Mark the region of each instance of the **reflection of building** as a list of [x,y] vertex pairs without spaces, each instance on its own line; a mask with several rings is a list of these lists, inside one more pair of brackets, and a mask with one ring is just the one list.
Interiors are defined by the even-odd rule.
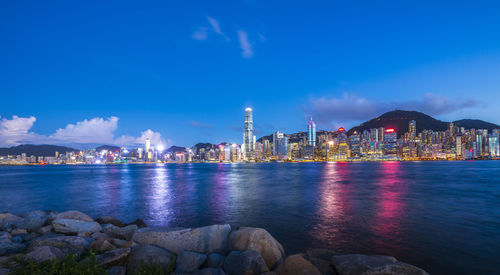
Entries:
[[316,144],[316,125],[313,121],[311,116],[309,123],[308,124],[308,145],[314,146],[315,148]]
[[255,140],[254,136],[253,119],[252,109],[250,108],[246,108],[245,111],[244,133],[244,140],[243,144],[244,150],[244,156],[245,160],[254,160],[254,148]]

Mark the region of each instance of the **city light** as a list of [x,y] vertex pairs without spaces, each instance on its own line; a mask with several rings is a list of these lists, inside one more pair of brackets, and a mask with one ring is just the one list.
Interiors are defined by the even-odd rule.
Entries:
[[157,147],[157,151],[162,152],[164,150],[164,146],[162,145],[158,145]]

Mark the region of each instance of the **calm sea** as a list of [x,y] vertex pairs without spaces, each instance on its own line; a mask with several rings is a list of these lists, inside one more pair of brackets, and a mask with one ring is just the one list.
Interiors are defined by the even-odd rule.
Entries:
[[216,223],[226,223],[267,228],[283,245],[288,253],[304,251],[307,247],[325,247],[344,253],[388,254],[437,274],[493,274],[499,272],[500,254],[500,161],[478,161],[464,162],[447,162],[316,163],[220,164],[114,165],[100,166],[34,166],[0,167],[0,212],[20,213],[31,210],[44,209],[65,210],[76,209],[96,217],[100,215],[112,215],[127,221],[141,217],[150,225],[175,226],[198,226]]

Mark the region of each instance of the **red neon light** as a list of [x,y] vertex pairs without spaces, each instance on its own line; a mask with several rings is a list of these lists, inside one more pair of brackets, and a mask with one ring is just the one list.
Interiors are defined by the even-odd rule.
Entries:
[[342,127],[341,126],[338,130],[338,132],[343,132],[346,130]]
[[389,128],[384,131],[387,133],[391,133],[395,132],[395,129],[393,128]]

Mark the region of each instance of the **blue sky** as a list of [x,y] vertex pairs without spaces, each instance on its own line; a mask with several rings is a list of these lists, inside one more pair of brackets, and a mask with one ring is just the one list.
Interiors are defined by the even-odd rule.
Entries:
[[424,112],[444,120],[477,118],[500,124],[500,117],[497,107],[500,100],[500,4],[495,1],[232,1],[1,1],[0,10],[0,145],[5,146],[23,143],[112,143],[135,144],[150,136],[158,143],[190,146],[197,142],[241,142],[244,107],[253,107],[258,136],[277,130],[288,132],[304,130],[308,116],[312,115],[320,129],[332,129],[341,125],[348,127],[395,108],[411,109]]

